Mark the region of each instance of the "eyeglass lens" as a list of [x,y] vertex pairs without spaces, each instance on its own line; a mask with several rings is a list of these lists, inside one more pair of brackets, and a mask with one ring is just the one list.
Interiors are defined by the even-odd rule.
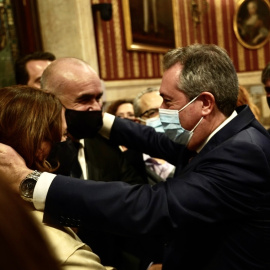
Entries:
[[154,117],[158,115],[159,109],[157,108],[153,108],[155,109],[150,109],[141,114],[140,117],[143,119],[148,119]]

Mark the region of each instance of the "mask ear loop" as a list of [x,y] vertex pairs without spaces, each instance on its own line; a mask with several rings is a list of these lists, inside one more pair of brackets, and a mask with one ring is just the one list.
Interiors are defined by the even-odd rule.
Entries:
[[[179,110],[178,109],[178,113],[185,109],[186,107],[196,100],[199,96],[198,94],[195,98],[194,98],[189,102],[182,108]],[[201,117],[201,118],[195,126],[191,131],[192,133],[200,123],[202,121],[203,117]]]
[[186,107],[196,100],[199,96],[199,95],[194,98],[183,107],[179,110],[178,109],[178,113],[185,109]]
[[200,123],[202,121],[203,117],[201,117],[201,119],[199,121],[191,131],[192,133]]
[[146,120],[145,120],[141,118],[137,118],[137,120],[142,121],[140,122],[146,123]]

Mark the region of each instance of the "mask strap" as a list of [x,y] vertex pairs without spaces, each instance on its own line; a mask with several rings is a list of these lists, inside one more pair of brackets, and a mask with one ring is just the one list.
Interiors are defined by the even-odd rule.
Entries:
[[194,98],[183,107],[179,110],[178,109],[178,113],[182,111],[183,110],[194,101],[199,97],[199,95]]
[[138,120],[144,123],[146,123],[146,120],[145,120],[141,118],[135,118]]
[[191,131],[192,133],[200,123],[202,121],[203,117],[201,117],[201,119],[199,121]]

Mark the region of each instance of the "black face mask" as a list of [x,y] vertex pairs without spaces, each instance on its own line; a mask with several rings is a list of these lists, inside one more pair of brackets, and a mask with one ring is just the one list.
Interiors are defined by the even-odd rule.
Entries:
[[73,137],[77,139],[88,138],[94,137],[103,125],[102,111],[78,111],[74,110],[66,109],[65,115],[67,124],[67,129],[68,131]]
[[270,97],[267,97],[267,102],[270,109]]
[[74,143],[71,139],[68,138],[67,140],[62,142],[56,143],[53,146],[48,157],[47,156],[47,161],[53,166],[51,167],[55,167],[58,165],[60,165],[56,171],[53,173],[69,176],[71,168],[77,158],[78,154],[78,151]]

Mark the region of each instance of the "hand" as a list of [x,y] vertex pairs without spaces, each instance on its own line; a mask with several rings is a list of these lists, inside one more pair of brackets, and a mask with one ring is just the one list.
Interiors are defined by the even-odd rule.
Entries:
[[33,172],[33,171],[27,168],[24,159],[12,148],[11,147],[4,144],[0,143],[0,180],[6,182],[15,192],[19,194],[19,187],[20,183],[29,173]]
[[162,264],[153,264],[146,270],[161,270],[162,268]]

